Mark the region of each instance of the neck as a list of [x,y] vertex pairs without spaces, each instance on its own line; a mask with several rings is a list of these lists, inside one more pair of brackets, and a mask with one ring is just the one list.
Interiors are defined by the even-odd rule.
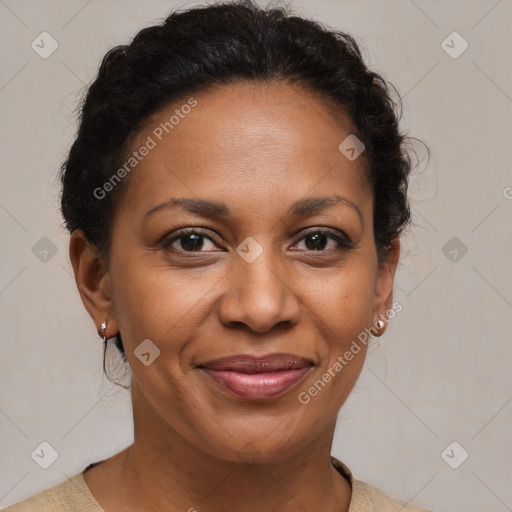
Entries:
[[256,445],[248,449],[245,455],[237,456],[235,461],[220,457],[213,450],[207,451],[190,442],[153,411],[134,407],[134,443],[115,457],[116,463],[110,469],[110,477],[116,476],[110,487],[117,490],[117,496],[99,503],[109,512],[118,510],[173,510],[221,512],[228,510],[243,510],[247,512],[260,512],[264,510],[278,510],[282,512],[290,512],[300,510],[322,510],[326,512],[348,512],[351,496],[350,484],[330,463],[330,453],[335,424],[335,419],[326,431],[322,431],[305,446],[297,445],[296,450],[288,450],[285,457],[277,456],[269,460],[261,456]]

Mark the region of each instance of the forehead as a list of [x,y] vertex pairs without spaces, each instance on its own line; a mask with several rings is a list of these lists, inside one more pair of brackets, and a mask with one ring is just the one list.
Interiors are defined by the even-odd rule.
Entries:
[[151,148],[138,162],[130,176],[126,194],[133,206],[149,209],[153,205],[174,196],[230,196],[234,202],[238,196],[254,195],[262,200],[272,198],[281,200],[286,196],[302,195],[315,186],[317,191],[331,192],[335,189],[355,200],[364,200],[371,192],[366,178],[364,157],[349,161],[339,150],[339,144],[355,131],[348,115],[329,101],[299,86],[286,83],[271,84],[240,83],[213,88],[208,91],[184,97],[167,105],[147,120],[132,142],[130,154],[146,145]]

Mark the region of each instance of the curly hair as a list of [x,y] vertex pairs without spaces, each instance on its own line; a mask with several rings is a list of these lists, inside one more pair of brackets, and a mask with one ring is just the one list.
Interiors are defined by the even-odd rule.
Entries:
[[[227,85],[242,81],[295,83],[341,107],[349,116],[365,148],[365,169],[373,194],[374,237],[379,263],[386,261],[393,243],[410,221],[410,210],[407,195],[411,161],[404,144],[406,137],[399,129],[401,103],[399,94],[382,76],[368,69],[354,37],[344,32],[329,29],[317,22],[294,15],[287,6],[262,8],[252,0],[236,0],[172,12],[162,23],[142,29],[129,44],[113,47],[103,58],[97,76],[90,86],[80,106],[78,134],[60,171],[62,188],[61,209],[67,231],[82,230],[88,240],[96,246],[107,264],[114,216],[121,192],[127,185],[126,178],[102,200],[93,192],[105,183],[125,160],[130,141],[150,116],[169,103],[196,92],[206,91],[214,85]],[[117,334],[116,344],[125,358],[121,337]],[[398,99],[392,100],[392,91]]]

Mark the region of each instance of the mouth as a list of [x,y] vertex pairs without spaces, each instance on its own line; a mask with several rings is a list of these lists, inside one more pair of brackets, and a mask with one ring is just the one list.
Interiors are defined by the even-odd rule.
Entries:
[[295,387],[301,382],[314,365],[313,361],[290,354],[272,354],[265,356],[240,355],[206,362],[201,364],[196,367],[213,382],[228,390],[239,398],[250,400],[267,400],[281,396]]

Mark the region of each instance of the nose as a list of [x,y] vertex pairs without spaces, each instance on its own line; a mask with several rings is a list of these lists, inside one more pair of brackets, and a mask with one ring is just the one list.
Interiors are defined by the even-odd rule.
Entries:
[[229,328],[242,325],[257,333],[264,333],[278,326],[282,327],[295,325],[298,321],[301,308],[301,300],[294,290],[296,286],[290,271],[286,271],[284,263],[278,264],[277,258],[272,255],[270,250],[265,250],[253,263],[248,263],[237,255],[232,271],[225,276],[226,282],[226,290],[221,298],[219,308],[219,315],[221,323]]

